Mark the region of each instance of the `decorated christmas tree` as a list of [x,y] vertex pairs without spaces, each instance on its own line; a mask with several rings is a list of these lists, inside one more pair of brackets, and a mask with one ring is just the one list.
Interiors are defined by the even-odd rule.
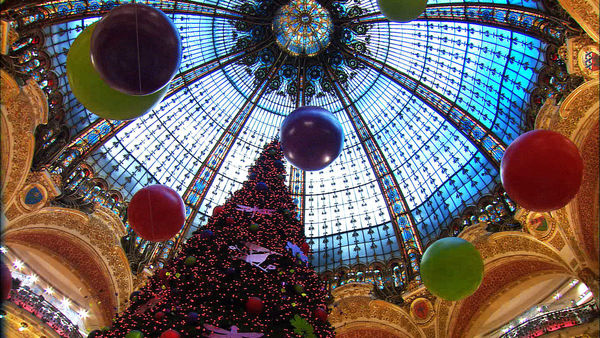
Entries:
[[325,286],[308,263],[308,248],[302,225],[295,217],[294,205],[285,185],[285,170],[279,141],[274,141],[267,145],[255,164],[249,171],[248,181],[221,206],[215,208],[207,224],[193,234],[182,247],[179,254],[154,275],[143,288],[133,294],[131,306],[118,316],[110,330],[91,334],[97,337],[204,337],[334,337],[333,329],[327,321]]

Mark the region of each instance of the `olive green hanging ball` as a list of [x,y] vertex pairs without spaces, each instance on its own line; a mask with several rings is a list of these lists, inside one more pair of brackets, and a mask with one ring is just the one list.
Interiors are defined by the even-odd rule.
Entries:
[[463,239],[455,237],[449,237],[438,240],[428,247],[422,257],[420,268],[421,279],[429,291],[433,294],[445,300],[455,301],[463,299],[474,293],[478,288],[482,281],[483,277],[484,264],[481,256],[478,250],[469,242]]
[[427,0],[377,0],[378,5],[381,12],[388,20],[398,22],[409,22],[419,17],[425,10],[427,4]]

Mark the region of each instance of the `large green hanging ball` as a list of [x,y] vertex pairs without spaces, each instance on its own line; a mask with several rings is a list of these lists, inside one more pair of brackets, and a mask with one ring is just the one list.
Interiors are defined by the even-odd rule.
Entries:
[[92,65],[90,57],[90,41],[95,25],[94,24],[87,27],[75,40],[68,52],[66,67],[69,84],[74,95],[87,109],[100,117],[107,119],[122,120],[132,119],[140,116],[152,109],[154,105],[161,101],[166,94],[168,89],[168,84],[157,92],[153,94],[142,96],[135,96],[124,94],[111,88],[102,80],[97,72]]
[[420,266],[420,270],[422,281],[430,292],[439,297],[446,300],[455,301],[465,298],[474,293],[482,282],[484,264],[481,256],[478,250],[469,242],[463,239],[454,237],[449,237],[438,240],[428,247],[423,255]]
[[377,0],[379,8],[384,16],[391,21],[402,22],[408,22],[413,20],[420,16],[425,10],[427,4],[427,0]]

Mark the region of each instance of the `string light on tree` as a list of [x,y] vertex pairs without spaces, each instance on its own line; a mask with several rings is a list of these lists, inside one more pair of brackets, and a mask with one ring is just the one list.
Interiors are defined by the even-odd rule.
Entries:
[[131,307],[117,317],[112,328],[106,332],[96,332],[94,337],[161,337],[168,329],[187,337],[230,335],[244,337],[334,337],[333,329],[326,320],[326,292],[321,280],[310,266],[302,248],[306,242],[302,225],[291,211],[295,207],[285,184],[285,168],[279,164],[284,156],[279,143],[275,141],[267,145],[253,167],[249,168],[249,180],[222,205],[215,208],[207,224],[186,241],[179,253],[149,280],[147,285],[131,296]]

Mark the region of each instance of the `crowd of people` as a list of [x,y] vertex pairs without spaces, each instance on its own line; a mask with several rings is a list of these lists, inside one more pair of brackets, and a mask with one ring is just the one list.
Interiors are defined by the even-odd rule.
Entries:
[[515,327],[501,336],[501,338],[509,338],[524,337],[528,338],[533,337],[537,337],[550,332],[555,331],[569,327],[578,325],[592,321],[600,316],[598,305],[592,301],[577,307],[560,310],[540,315],[526,321]]
[[75,325],[54,306],[44,299],[44,297],[35,293],[27,286],[22,286],[17,289],[10,292],[10,300],[15,304],[23,309],[39,318],[57,332],[61,337],[76,338],[82,338],[77,326]]

